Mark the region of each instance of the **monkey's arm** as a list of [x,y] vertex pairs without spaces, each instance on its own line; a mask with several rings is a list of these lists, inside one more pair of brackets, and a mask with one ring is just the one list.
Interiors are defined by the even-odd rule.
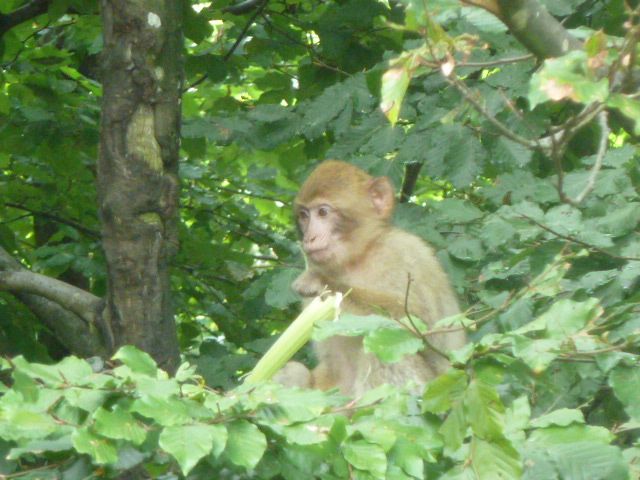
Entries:
[[346,295],[343,301],[343,308],[347,311],[354,314],[361,315],[371,314],[374,310],[378,309],[383,311],[395,318],[399,318],[406,315],[405,300],[403,295],[395,294],[392,292],[384,292],[367,288],[344,285],[327,281],[319,274],[310,270],[305,270],[292,284],[292,289],[305,298],[317,296],[327,287],[331,290],[340,292]]
[[343,291],[348,293],[345,298],[346,305],[345,309],[352,313],[360,315],[370,314],[377,310],[384,312],[393,318],[400,318],[406,316],[406,308],[403,296],[395,295],[391,292],[384,292],[366,288],[356,287],[344,287]]
[[273,381],[287,387],[312,388],[323,390],[327,390],[338,385],[338,381],[328,364],[324,363],[320,363],[316,368],[311,371],[304,365],[295,361],[290,361],[273,377]]
[[290,361],[274,376],[273,381],[282,385],[289,387],[311,388],[313,385],[312,371],[311,373],[308,368],[301,363],[294,361]]

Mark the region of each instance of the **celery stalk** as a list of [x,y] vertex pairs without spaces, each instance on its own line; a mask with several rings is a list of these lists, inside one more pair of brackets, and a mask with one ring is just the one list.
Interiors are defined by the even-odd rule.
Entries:
[[258,362],[254,368],[245,378],[244,383],[255,383],[270,380],[311,337],[312,330],[315,322],[337,318],[342,297],[340,293],[328,295],[323,299],[317,296],[300,314],[282,334],[279,338]]

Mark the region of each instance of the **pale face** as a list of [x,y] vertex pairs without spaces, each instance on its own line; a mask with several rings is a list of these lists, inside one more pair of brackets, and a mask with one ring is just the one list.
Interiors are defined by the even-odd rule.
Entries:
[[345,254],[340,225],[342,220],[337,210],[327,203],[320,202],[307,206],[300,206],[297,210],[297,221],[302,234],[302,243],[303,249],[309,261],[318,265],[339,264]]

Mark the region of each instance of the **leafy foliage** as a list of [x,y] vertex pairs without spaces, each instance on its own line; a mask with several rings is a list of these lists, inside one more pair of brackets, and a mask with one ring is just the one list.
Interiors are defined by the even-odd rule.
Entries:
[[[0,474],[29,478],[116,478],[127,472],[147,477],[228,478],[438,478],[613,479],[640,478],[640,378],[638,372],[640,345],[639,112],[637,88],[626,85],[637,77],[637,13],[618,1],[543,2],[585,46],[562,57],[536,62],[498,19],[486,11],[449,1],[384,3],[367,0],[324,1],[271,1],[260,10],[234,14],[229,2],[185,4],[186,83],[183,97],[181,247],[172,278],[184,364],[175,377],[169,377],[144,353],[125,346],[107,366],[76,358],[12,293],[0,291],[0,349],[4,353],[0,407]],[[249,371],[296,312],[297,300],[288,287],[303,267],[288,208],[297,185],[317,159],[339,157],[406,186],[407,166],[422,164],[421,175],[397,210],[395,222],[433,244],[466,309],[461,317],[443,320],[437,330],[465,323],[473,342],[450,356],[455,367],[420,391],[382,387],[350,402],[334,392],[296,391],[268,384],[238,385],[241,375]],[[51,1],[48,12],[7,30],[0,39],[0,246],[29,268],[103,296],[108,280],[101,252],[94,177],[101,91],[97,66],[102,42],[95,2]],[[422,349],[433,332],[380,318],[351,318],[322,326],[314,335],[364,335],[366,348],[388,362]],[[0,6],[2,15],[24,2],[12,1]]]

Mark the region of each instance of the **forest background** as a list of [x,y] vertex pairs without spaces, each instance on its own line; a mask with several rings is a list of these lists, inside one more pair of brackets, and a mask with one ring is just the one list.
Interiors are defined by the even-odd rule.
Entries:
[[[241,3],[156,0],[4,0],[0,6],[0,453],[0,478],[275,478],[640,479],[640,322],[639,69],[640,9],[637,1],[607,0],[433,0],[247,0]],[[288,286],[304,267],[290,209],[298,185],[319,160],[336,157],[393,180],[399,194],[395,223],[433,244],[458,293],[471,343],[451,356],[454,367],[419,394],[382,387],[350,402],[336,394],[285,389],[271,384],[241,385],[241,374],[248,372],[299,311],[299,301]],[[373,322],[337,322],[315,334],[364,335],[366,348],[390,362],[422,349],[430,333],[378,318]],[[312,364],[310,350],[298,355]]]

